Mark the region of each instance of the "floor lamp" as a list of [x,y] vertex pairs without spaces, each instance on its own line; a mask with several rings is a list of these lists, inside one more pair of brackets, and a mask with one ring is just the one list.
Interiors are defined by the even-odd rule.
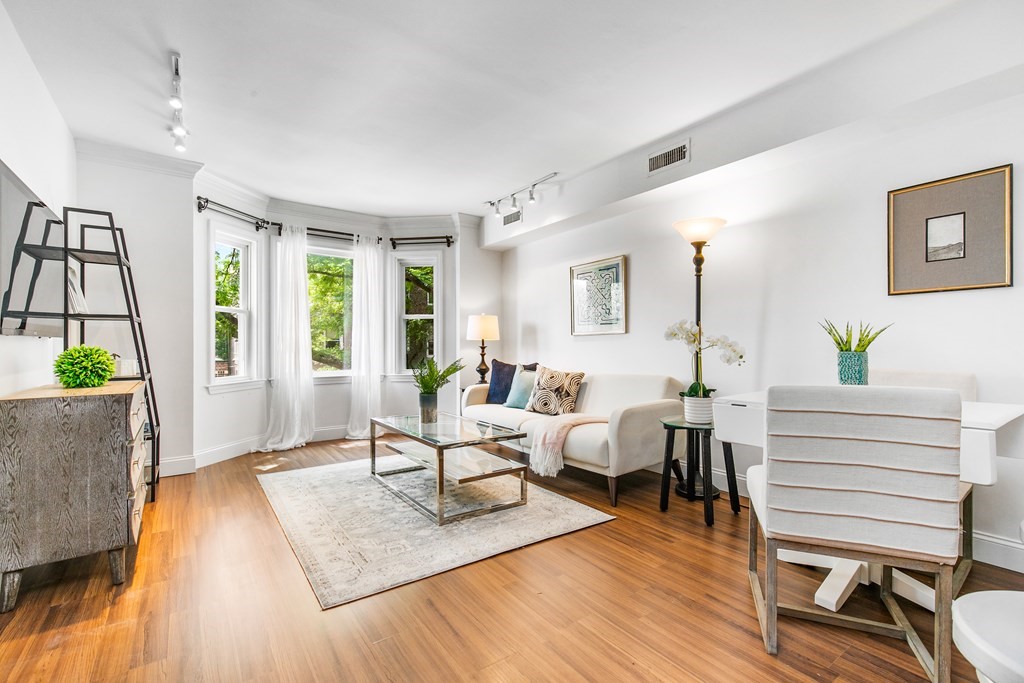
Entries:
[[470,315],[468,319],[467,333],[466,340],[480,340],[480,354],[481,360],[476,369],[481,378],[476,384],[487,384],[486,376],[489,369],[485,361],[486,349],[485,341],[493,341],[500,340],[499,325],[497,315],[492,315],[482,314],[478,315]]
[[[672,225],[674,229],[688,242],[692,245],[695,251],[693,259],[695,278],[695,313],[694,322],[697,329],[697,342],[694,360],[694,381],[698,382],[703,385],[701,348],[702,342],[701,303],[701,293],[702,271],[705,260],[703,249],[726,223],[724,219],[711,217],[675,221]],[[700,490],[695,490],[696,497],[703,498],[702,479],[698,472],[696,480]],[[678,495],[686,495],[684,484],[680,482],[675,489]],[[721,494],[715,487],[712,492],[716,498]]]

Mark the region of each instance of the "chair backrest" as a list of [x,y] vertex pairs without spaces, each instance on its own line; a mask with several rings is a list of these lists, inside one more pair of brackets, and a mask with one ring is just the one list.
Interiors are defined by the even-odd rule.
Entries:
[[962,401],[972,402],[977,401],[977,380],[975,375],[963,373],[939,372],[926,372],[871,368],[869,374],[869,385],[876,386],[927,387],[949,389],[959,392]]
[[959,471],[961,399],[954,391],[943,389],[854,386],[778,386],[769,388],[766,413],[767,509],[763,523],[767,536],[817,545],[953,564],[959,553]]

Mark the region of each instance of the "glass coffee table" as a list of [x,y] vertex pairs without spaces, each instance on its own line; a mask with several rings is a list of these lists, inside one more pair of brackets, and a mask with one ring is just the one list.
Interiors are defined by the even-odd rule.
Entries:
[[[371,475],[389,490],[418,511],[439,525],[523,505],[527,502],[526,464],[475,447],[479,445],[525,438],[525,433],[499,426],[438,411],[437,423],[423,423],[418,416],[396,416],[371,418],[370,449]],[[457,485],[505,475],[518,475],[520,479],[520,494],[517,500],[501,501],[479,508],[452,514],[445,514],[445,483]],[[410,493],[387,480],[389,476],[420,470],[430,470],[436,473],[436,498],[433,505],[427,505],[415,499]],[[413,441],[400,443],[388,442],[387,446],[412,462],[412,466],[378,472],[377,465],[377,430],[396,433],[408,437]]]

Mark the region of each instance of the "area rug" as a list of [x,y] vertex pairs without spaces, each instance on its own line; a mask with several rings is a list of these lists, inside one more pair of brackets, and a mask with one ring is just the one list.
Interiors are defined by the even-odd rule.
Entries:
[[[437,526],[371,477],[368,459],[258,476],[259,481],[323,610],[492,556],[610,520],[612,516],[529,483],[527,505]],[[483,501],[519,499],[519,477],[504,476],[450,487],[446,491],[446,515],[480,507]],[[390,475],[389,482],[426,504],[433,500],[435,482],[433,472],[421,471]],[[378,458],[378,472],[410,465],[401,455]]]

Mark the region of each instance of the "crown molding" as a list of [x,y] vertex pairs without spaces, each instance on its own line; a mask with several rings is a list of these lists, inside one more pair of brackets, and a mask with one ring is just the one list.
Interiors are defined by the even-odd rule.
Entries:
[[204,167],[203,163],[146,152],[139,150],[91,140],[75,138],[76,155],[80,160],[92,161],[112,165],[160,173],[173,176],[194,179],[197,173]]
[[386,227],[386,219],[376,216],[326,207],[306,204],[271,197],[266,211],[275,219],[286,223],[289,219],[300,218],[312,223],[312,227],[320,227],[339,228],[347,231],[356,232],[369,230],[378,233]]
[[219,202],[228,204],[232,202],[246,205],[257,213],[262,213],[266,211],[271,198],[267,195],[237,183],[204,168],[196,176],[197,190],[198,194],[210,194],[217,193],[217,197],[211,197]]

